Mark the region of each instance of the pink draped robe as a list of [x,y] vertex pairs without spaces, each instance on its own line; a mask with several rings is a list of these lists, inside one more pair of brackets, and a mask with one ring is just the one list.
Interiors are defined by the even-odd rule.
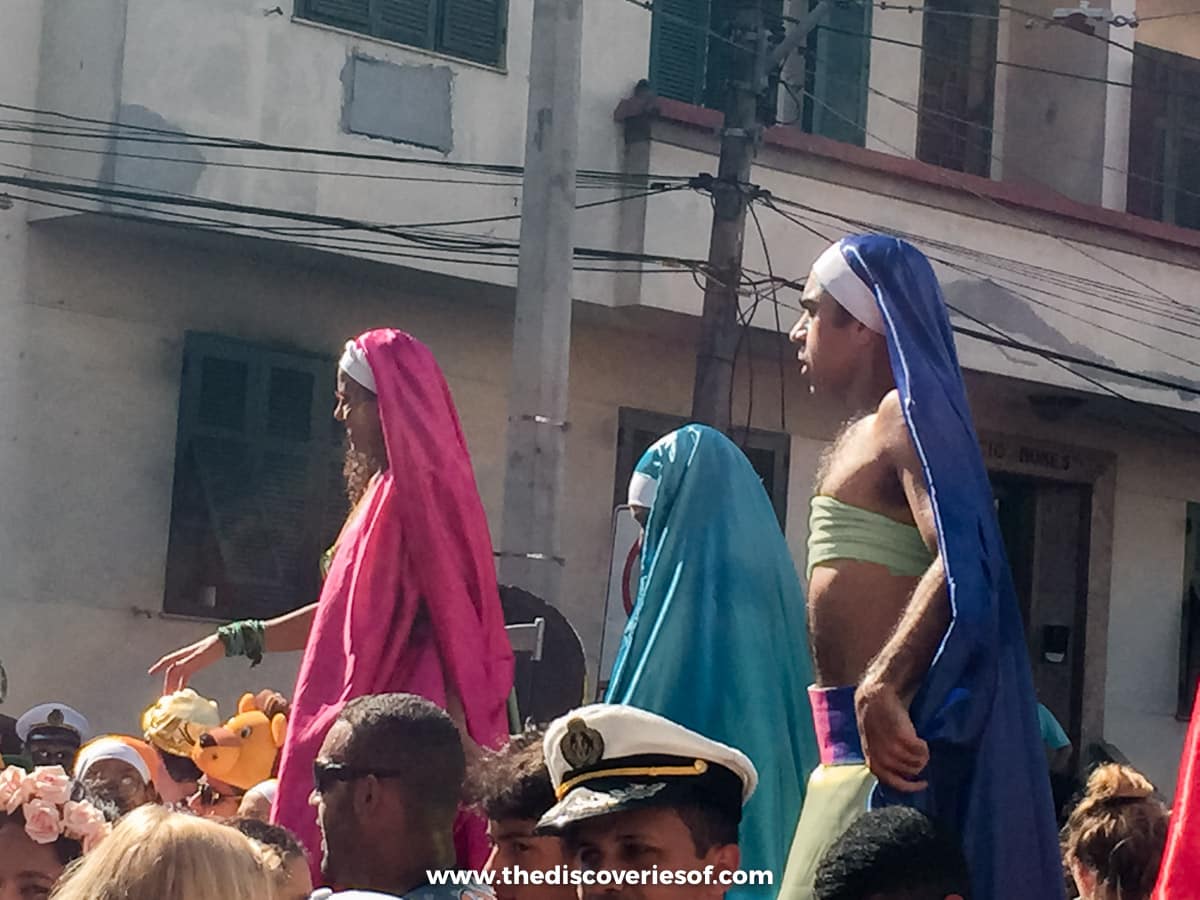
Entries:
[[[506,702],[512,686],[513,659],[497,590],[491,540],[458,416],[449,389],[430,350],[407,334],[381,328],[358,338],[374,375],[389,467],[373,484],[343,531],[322,590],[295,689],[272,820],[298,833],[318,868],[321,854],[315,811],[308,802],[312,786],[312,765],[326,734],[347,701],[363,695],[396,692],[416,693],[446,708],[448,687],[459,697],[469,735],[483,747],[496,747],[508,737]],[[462,812],[454,832],[461,866],[480,869],[489,854],[482,819]]]

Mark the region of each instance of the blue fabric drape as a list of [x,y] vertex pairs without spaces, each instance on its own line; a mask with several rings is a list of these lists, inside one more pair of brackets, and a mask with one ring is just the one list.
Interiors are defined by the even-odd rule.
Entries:
[[808,776],[819,760],[806,689],[812,680],[804,596],[774,510],[758,476],[742,452],[720,432],[693,424],[662,438],[643,457],[636,470],[658,480],[658,490],[645,530],[638,596],[616,659],[606,700],[649,710],[745,752],[755,764],[761,782],[747,805],[741,829],[742,868],[771,870],[775,888],[735,888],[726,895],[731,899],[773,897],[778,890]]
[[1024,628],[966,395],[946,307],[932,266],[916,248],[892,236],[868,235],[844,239],[841,250],[854,271],[873,291],[885,319],[892,368],[908,426],[922,462],[936,519],[940,553],[948,577],[952,622],[911,709],[918,734],[930,744],[929,789],[913,797],[877,787],[872,805],[909,804],[946,823],[962,836],[977,900],[1060,900],[1063,896],[1063,877],[1046,761],[1042,746]]

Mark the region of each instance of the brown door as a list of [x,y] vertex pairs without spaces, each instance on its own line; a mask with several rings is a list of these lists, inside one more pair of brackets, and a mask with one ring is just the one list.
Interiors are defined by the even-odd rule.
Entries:
[[1082,689],[1085,627],[1087,612],[1087,577],[1090,540],[1091,486],[1003,474],[992,475],[997,512],[1025,625],[1034,683],[1040,701],[1051,711],[1068,733],[1078,759],[1082,712]]

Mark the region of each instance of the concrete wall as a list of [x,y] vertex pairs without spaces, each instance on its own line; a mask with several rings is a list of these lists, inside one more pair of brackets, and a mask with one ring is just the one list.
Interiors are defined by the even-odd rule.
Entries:
[[[1200,18],[1194,5],[1186,0],[1137,0],[1137,11],[1139,19],[1143,20],[1136,31],[1136,41],[1191,57],[1200,56]],[[1171,18],[1157,18],[1167,16]]]
[[1122,636],[1110,642],[1106,713],[1107,738],[1135,759],[1151,780],[1168,794],[1172,792],[1186,725],[1175,719],[1185,541],[1186,499],[1150,494],[1128,489],[1117,492],[1113,569],[1113,603],[1110,616],[1110,634]]
[[[229,0],[199,5],[181,0],[62,0],[52,6],[41,40],[40,105],[67,112],[201,134],[237,136],[291,146],[386,154],[422,160],[520,164],[523,150],[532,0],[511,0],[505,69],[492,69],[263,11],[249,0]],[[179,191],[230,201],[377,221],[406,223],[507,215],[519,208],[519,182],[510,178],[462,175],[462,179],[490,184],[430,184],[395,180],[395,176],[446,176],[445,170],[278,152],[247,158],[245,151],[148,145],[123,140],[107,146],[118,156],[41,150],[39,168],[92,181],[101,176],[148,189]],[[1104,86],[1001,67],[998,76],[995,152],[1005,179],[1033,181],[1087,202],[1100,202],[1106,129],[1118,134],[1119,106],[1106,111]],[[651,15],[632,3],[595,3],[585,9],[579,166],[613,172],[624,166],[624,135],[611,113],[648,69]],[[429,110],[430,118],[446,115],[453,146],[447,153],[346,132],[348,83],[358,57],[392,74],[378,84],[418,83],[431,73],[450,78],[448,110]],[[910,156],[916,145],[921,53],[909,45],[872,41],[867,146]],[[1104,77],[1109,57],[1104,43],[1063,29],[1025,28],[1025,19],[1004,14],[1002,52],[1013,61]],[[669,211],[671,240],[660,244],[658,227],[649,233],[649,249],[680,245],[690,257],[708,242],[704,200],[679,196],[651,201]],[[576,233],[580,246],[613,247],[620,243],[620,206],[605,206],[581,212]],[[922,15],[877,9],[872,28],[880,37],[916,44],[921,41]],[[412,266],[512,286],[516,270],[442,261],[432,253]],[[675,175],[714,170],[715,159],[708,151],[693,159],[655,151],[652,170]],[[610,304],[618,302],[615,279],[583,272],[575,283],[579,298]],[[470,232],[515,239],[517,223],[501,222],[464,228]],[[378,97],[356,97],[378,114],[395,99],[377,86]],[[680,299],[650,291],[643,302],[680,310]],[[581,189],[580,202],[616,196],[614,188]],[[56,137],[56,142],[103,150],[97,142]],[[280,169],[268,171],[227,166],[248,161]],[[963,235],[958,223],[948,221],[942,231]],[[245,217],[224,212],[217,218],[245,222]],[[165,159],[132,159],[139,150]],[[812,190],[797,179],[791,193]]]
[[[879,40],[871,42],[870,71],[866,147],[884,152],[912,156],[916,154],[918,117],[915,111],[920,105],[921,52],[911,47]],[[919,11],[910,14],[897,9],[883,10],[876,8],[873,12],[872,33],[880,38],[920,45],[923,39],[923,13]]]
[[[24,204],[10,198],[21,196],[20,192],[0,189],[0,395],[11,399],[13,413],[0,417],[0,485],[20,484],[26,473],[30,447],[23,433],[23,413],[27,413],[29,385],[21,357],[29,347],[24,299],[27,295],[27,233]],[[6,43],[10,50],[0,54],[0,84],[4,85],[5,101],[19,106],[34,107],[37,101],[38,50],[42,12],[41,0],[22,0],[4,11]],[[4,596],[23,599],[31,596],[27,562],[21,539],[21,523],[31,519],[31,512],[21,497],[5,498],[7,523],[0,531],[0,559],[5,560],[7,589]],[[29,167],[31,156],[30,147],[19,144],[0,144],[0,171],[9,172],[11,166]]]
[[[42,40],[40,106],[107,121],[264,141],[294,147],[381,154],[411,159],[521,165],[524,146],[532,0],[509,2],[505,68],[494,69],[292,18],[292,2],[282,4],[287,15],[264,16],[262,4],[232,0],[197,5],[180,0],[65,0],[52,6]],[[138,143],[127,139],[102,142],[56,137],[55,144],[117,153],[109,158],[90,152],[40,150],[39,167],[57,176],[94,181],[100,176],[146,190],[182,192],[232,202],[375,221],[408,223],[508,215],[519,209],[520,178],[461,173],[410,165],[279,152],[248,158],[245,152]],[[579,167],[619,171],[624,141],[611,112],[648,70],[650,14],[630,4],[587,4],[585,24]],[[445,116],[453,140],[449,152],[346,132],[347,123],[379,119],[406,83],[419,90],[433,67],[438,78],[450,77],[449,102],[428,100],[428,117]],[[580,246],[614,246],[617,208],[601,207],[581,215],[576,234]],[[415,266],[512,286],[516,269],[441,263],[430,254]],[[359,86],[353,108],[347,103],[357,57],[387,76]],[[463,229],[478,234],[516,239],[517,223],[503,222]],[[596,298],[612,290],[612,280],[581,277],[584,289]],[[580,191],[580,203],[615,196],[614,188],[591,185]],[[412,178],[455,179],[461,183],[422,183]],[[244,223],[247,217],[225,212],[217,218]],[[416,128],[413,137],[428,144],[428,129]],[[248,162],[273,169],[238,168],[228,165]]]
[[[1106,90],[1105,84],[1009,66],[1003,68],[1005,96],[1002,115],[995,118],[1003,127],[1003,143],[994,142],[993,153],[1002,154],[1004,181],[1042,185],[1081,202],[1100,204],[1102,188]],[[1040,22],[1028,28],[1029,16],[1013,13],[1005,16],[1000,25],[1007,29],[1005,60],[1021,65],[1039,67],[1102,80],[1107,76],[1108,46],[1101,40],[1060,27],[1045,28]],[[1049,17],[1058,4],[1051,0],[1024,5],[1023,10]],[[1097,35],[1104,36],[1108,29],[1102,27]]]

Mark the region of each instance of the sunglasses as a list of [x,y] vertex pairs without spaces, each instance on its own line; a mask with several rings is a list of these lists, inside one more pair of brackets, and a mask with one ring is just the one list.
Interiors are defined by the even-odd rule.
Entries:
[[31,757],[35,764],[40,766],[59,765],[67,766],[77,755],[78,749],[34,749],[31,753]]
[[315,790],[319,794],[329,793],[335,783],[346,783],[367,777],[386,778],[398,778],[407,776],[411,773],[389,770],[353,767],[340,763],[315,761],[313,765],[313,774]]
[[197,793],[193,797],[198,800],[199,804],[205,807],[212,807],[226,799],[236,799],[236,795],[228,795],[222,794],[214,790],[210,785],[202,783],[198,787]]

